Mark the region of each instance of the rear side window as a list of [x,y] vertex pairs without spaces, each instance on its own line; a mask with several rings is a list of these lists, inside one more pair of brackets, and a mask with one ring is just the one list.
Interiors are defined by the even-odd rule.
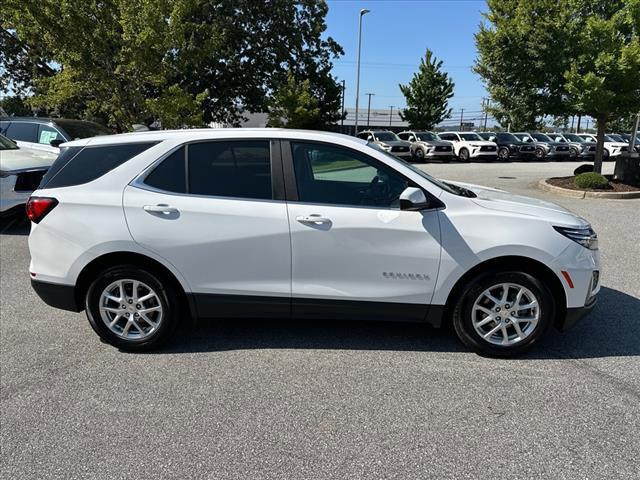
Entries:
[[165,191],[179,193],[186,193],[185,147],[181,147],[166,158],[147,176],[144,182],[147,185]]
[[157,141],[144,143],[126,144],[85,147],[74,155],[60,155],[42,181],[40,188],[56,188],[80,185],[94,180],[158,143]]
[[37,141],[38,125],[37,123],[17,122],[10,122],[6,128],[5,136],[13,140],[36,143]]
[[270,147],[269,141],[255,140],[242,140],[193,143],[188,146],[188,193],[201,195],[259,199],[272,199],[272,193]]

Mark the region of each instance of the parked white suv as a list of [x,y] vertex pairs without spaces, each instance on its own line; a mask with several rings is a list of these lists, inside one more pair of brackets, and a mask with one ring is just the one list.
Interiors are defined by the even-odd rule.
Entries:
[[592,307],[600,287],[597,238],[587,221],[553,204],[485,187],[444,182],[362,140],[330,133],[273,129],[210,129],[136,133],[79,140],[63,145],[62,152],[26,206],[32,227],[29,239],[31,285],[49,305],[73,311],[85,310],[92,327],[104,341],[123,349],[136,351],[151,348],[170,338],[175,325],[187,317],[347,318],[416,321],[438,326],[451,321],[462,342],[478,351],[501,356],[518,353],[535,344],[552,324],[564,330]]
[[496,143],[484,140],[476,132],[444,132],[439,134],[440,139],[452,142],[455,154],[461,161],[466,162],[472,159],[493,160],[497,159],[498,148]]
[[398,137],[411,143],[411,152],[412,156],[419,161],[426,161],[439,160],[445,163],[449,162],[454,156],[454,154],[452,142],[442,141],[435,133],[428,131],[405,131],[398,134]]

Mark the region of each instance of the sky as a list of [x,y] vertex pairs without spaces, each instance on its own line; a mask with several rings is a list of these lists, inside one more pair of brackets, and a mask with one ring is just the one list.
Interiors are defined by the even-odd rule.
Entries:
[[372,10],[363,19],[360,89],[360,108],[367,106],[367,92],[376,94],[371,98],[371,107],[385,109],[392,105],[396,108],[405,106],[404,98],[398,87],[399,83],[406,84],[417,70],[421,58],[427,48],[431,49],[436,57],[443,61],[443,68],[455,82],[454,96],[449,102],[454,111],[454,116],[459,122],[460,110],[464,108],[466,117],[480,116],[482,98],[487,96],[480,77],[471,71],[476,55],[474,36],[482,19],[481,12],[487,8],[484,0],[328,0],[327,35],[332,37],[344,48],[344,56],[334,61],[334,75],[341,81],[346,80],[345,107],[355,107],[356,69],[359,12],[363,7]]

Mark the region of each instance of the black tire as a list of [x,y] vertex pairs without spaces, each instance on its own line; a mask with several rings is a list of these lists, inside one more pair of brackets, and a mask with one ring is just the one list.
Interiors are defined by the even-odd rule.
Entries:
[[423,149],[419,147],[415,151],[415,155],[417,162],[424,163],[425,161],[425,154]]
[[459,153],[459,157],[460,161],[465,162],[469,162],[469,152],[467,148],[461,148]]
[[544,160],[546,155],[543,149],[541,148],[537,148],[535,151],[535,158],[538,160]]
[[[181,309],[176,292],[169,294],[167,290],[172,286],[164,277],[146,268],[135,265],[122,265],[109,268],[100,273],[90,285],[85,296],[85,309],[90,325],[100,338],[104,342],[125,351],[136,352],[147,351],[161,346],[173,333],[177,324]],[[100,301],[103,291],[113,282],[125,279],[134,280],[144,283],[155,292],[157,300],[162,308],[162,317],[155,331],[142,339],[125,339],[111,331],[102,319],[100,311]],[[142,326],[143,322],[138,321]]]
[[509,160],[510,150],[506,147],[501,147],[498,151],[498,159],[505,162]]
[[576,148],[572,147],[571,147],[569,151],[569,160],[572,161],[576,161],[578,158],[578,151]]
[[[462,342],[470,348],[480,354],[496,357],[507,357],[520,354],[529,349],[541,339],[552,323],[555,316],[556,307],[553,295],[545,284],[533,275],[519,271],[494,269],[483,273],[470,280],[463,288],[453,307],[452,322],[457,335]],[[509,346],[496,345],[484,339],[475,329],[473,323],[473,306],[477,299],[490,287],[504,283],[522,285],[535,296],[539,306],[539,315],[538,322],[528,336]],[[495,323],[489,323],[486,328],[494,327]],[[513,325],[505,328],[513,328]]]

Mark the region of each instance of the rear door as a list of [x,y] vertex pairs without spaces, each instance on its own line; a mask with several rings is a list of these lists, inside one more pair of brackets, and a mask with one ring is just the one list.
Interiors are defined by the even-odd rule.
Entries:
[[399,194],[408,186],[415,186],[401,174],[374,158],[354,150],[326,143],[302,142],[283,142],[283,154],[287,183],[287,192],[292,251],[292,316],[297,317],[349,317],[424,320],[433,294],[440,261],[440,231],[437,211],[400,211]]
[[200,315],[206,317],[269,315],[288,316],[290,303],[290,244],[286,205],[284,201],[278,143],[263,139],[194,142],[176,148],[124,191],[124,206],[128,224],[135,240],[169,261],[185,276],[191,287]]

